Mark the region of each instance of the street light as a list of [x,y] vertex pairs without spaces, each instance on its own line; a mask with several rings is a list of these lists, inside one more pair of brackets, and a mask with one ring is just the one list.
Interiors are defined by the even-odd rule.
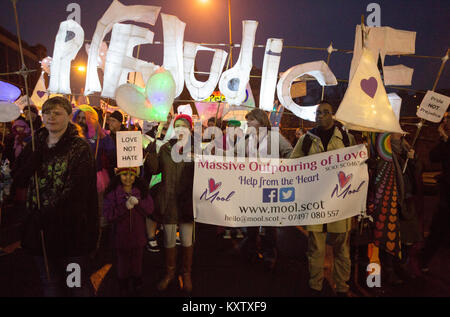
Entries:
[[77,66],[77,71],[85,73],[83,72],[86,72],[86,67],[82,65],[78,65],[80,66]]
[[[228,0],[228,16],[229,32],[229,36],[230,54],[230,67],[234,66],[233,65],[232,51],[233,47],[232,46],[232,38],[231,19],[231,0]],[[205,3],[209,2],[209,0],[199,0],[200,2]]]

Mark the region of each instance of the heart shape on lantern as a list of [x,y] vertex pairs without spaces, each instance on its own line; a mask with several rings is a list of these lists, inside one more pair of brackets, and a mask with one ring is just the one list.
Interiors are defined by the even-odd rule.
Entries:
[[384,226],[384,223],[380,222],[378,222],[376,223],[376,227],[378,230],[382,230]]
[[176,90],[175,82],[170,72],[161,67],[150,76],[147,82],[145,89],[133,84],[128,83],[120,86],[116,89],[115,96],[117,104],[121,109],[131,116],[143,120],[165,122],[168,114],[175,98]]
[[349,182],[352,177],[352,174],[350,174],[346,176],[344,172],[340,171],[338,174],[339,183],[341,188],[342,188]]
[[389,216],[389,221],[393,223],[395,223],[397,219],[397,217],[395,216],[391,216],[393,215]]
[[382,214],[380,214],[379,217],[378,217],[381,222],[385,222],[386,218],[386,216]]
[[38,89],[37,94],[39,97],[40,98],[41,98],[47,93],[44,91],[39,90]]
[[214,179],[210,178],[208,182],[209,186],[210,193],[214,192],[214,191],[220,187],[222,183],[220,182],[216,183]]
[[361,80],[360,85],[362,89],[366,94],[372,98],[374,98],[375,95],[377,90],[378,84],[376,79],[374,78],[376,77],[370,77],[369,79],[365,79]]

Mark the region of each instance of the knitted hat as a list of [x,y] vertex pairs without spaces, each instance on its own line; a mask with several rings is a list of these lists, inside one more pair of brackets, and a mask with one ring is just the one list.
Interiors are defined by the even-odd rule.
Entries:
[[123,116],[121,112],[116,110],[116,111],[113,112],[110,116],[110,118],[114,118],[115,119],[121,123],[123,122]]
[[186,120],[189,124],[192,129],[192,120],[191,116],[190,116],[186,114],[179,114],[175,117],[174,124],[175,126],[176,121],[182,119]]
[[241,126],[241,122],[237,120],[230,120],[227,122],[227,126],[230,127],[239,127]]
[[136,176],[137,178],[139,175],[140,171],[139,167],[125,167],[121,168],[115,168],[115,174],[118,175],[130,173]]
[[18,117],[20,118],[16,119],[12,125],[12,131],[15,132],[16,132],[16,128],[20,126],[21,127],[24,129],[24,134],[29,134],[30,132],[30,128],[28,124],[24,118],[22,117]]

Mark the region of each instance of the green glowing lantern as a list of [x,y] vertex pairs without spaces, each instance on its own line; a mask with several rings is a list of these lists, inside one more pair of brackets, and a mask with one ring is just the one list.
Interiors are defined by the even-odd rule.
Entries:
[[142,120],[163,122],[165,121],[174,101],[176,92],[176,85],[171,73],[163,68],[159,68],[156,72],[151,75],[147,82],[146,88],[145,89],[133,84],[125,84],[118,87],[115,94],[117,105],[124,111],[131,116]]

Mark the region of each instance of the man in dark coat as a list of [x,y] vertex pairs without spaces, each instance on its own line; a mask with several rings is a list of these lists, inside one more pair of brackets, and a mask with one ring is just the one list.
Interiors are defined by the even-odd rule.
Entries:
[[[80,136],[76,126],[70,123],[72,109],[69,101],[61,97],[53,97],[45,102],[42,109],[45,127],[37,131],[34,152],[30,143],[26,146],[19,162],[15,180],[20,186],[28,188],[27,197],[27,217],[24,223],[22,241],[22,247],[34,256],[41,276],[45,296],[62,296],[66,295],[84,296],[89,295],[88,255],[95,249],[98,233],[98,204],[96,186],[96,170],[93,157],[88,143]],[[36,175],[38,180],[38,193],[36,189]]]

